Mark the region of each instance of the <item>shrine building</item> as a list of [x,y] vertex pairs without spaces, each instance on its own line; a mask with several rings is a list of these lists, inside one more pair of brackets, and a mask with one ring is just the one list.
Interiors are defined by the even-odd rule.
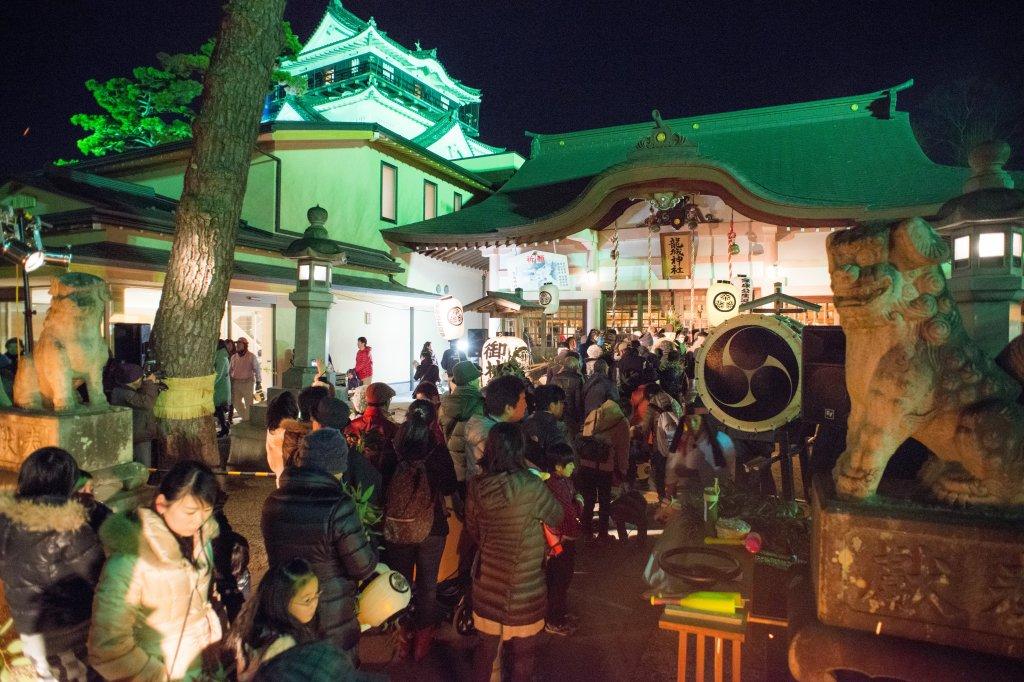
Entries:
[[[333,271],[334,303],[328,320],[328,351],[340,373],[353,366],[357,336],[366,336],[374,350],[376,378],[408,388],[411,363],[425,341],[432,341],[439,354],[445,348],[434,319],[434,302],[448,293],[468,302],[483,292],[482,272],[392,247],[382,237],[384,229],[455,212],[471,201],[488,195],[522,164],[521,155],[485,144],[479,138],[481,93],[450,76],[433,49],[408,48],[391,39],[371,18],[363,22],[335,0],[330,0],[323,18],[295,59],[282,65],[291,74],[306,78],[308,86],[301,94],[280,88],[268,94],[263,121],[251,161],[222,336],[250,338],[250,348],[260,356],[266,383],[276,383],[289,366],[296,312],[287,295],[296,288],[296,264],[281,252],[307,228],[307,210],[318,205],[327,210],[326,230],[340,245],[345,262]],[[109,334],[115,323],[153,324],[173,235],[174,213],[182,188],[190,141],[84,160],[72,166],[47,168],[0,180],[0,202],[28,209],[44,220],[46,245],[73,247],[72,269],[97,274],[109,282],[113,295],[105,325]],[[11,266],[0,267],[0,337],[23,335],[21,278]],[[31,273],[30,287],[37,335],[49,304],[48,284],[57,269],[46,267]],[[468,326],[483,327],[481,315],[468,315]]]
[[[770,295],[778,282],[785,293],[819,305],[820,310],[794,316],[806,324],[836,324],[824,246],[829,233],[862,222],[934,216],[946,201],[963,194],[971,169],[938,165],[925,156],[913,134],[907,112],[897,109],[897,95],[913,81],[878,91],[838,98],[662,121],[656,111],[652,121],[599,129],[532,135],[530,157],[500,190],[455,213],[386,230],[385,238],[397,247],[486,272],[488,290],[507,291],[522,287],[524,299],[535,301],[545,277],[560,286],[560,311],[547,321],[545,346],[571,330],[596,328],[641,329],[650,324],[707,328],[706,291],[722,279],[736,283],[745,299]],[[536,339],[540,329],[536,319],[527,332]],[[1024,173],[1009,173],[1019,187]]]

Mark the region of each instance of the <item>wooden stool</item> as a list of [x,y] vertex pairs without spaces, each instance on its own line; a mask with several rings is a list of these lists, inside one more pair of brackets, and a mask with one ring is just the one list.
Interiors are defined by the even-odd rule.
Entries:
[[677,631],[679,639],[678,648],[678,666],[677,681],[683,682],[687,681],[687,660],[689,635],[694,634],[696,641],[696,667],[694,681],[705,682],[705,649],[709,637],[714,648],[713,678],[715,682],[723,682],[725,665],[725,641],[731,642],[731,678],[733,682],[741,682],[741,649],[745,638],[746,622],[745,614],[742,623],[738,625],[726,625],[718,626],[711,624],[684,623],[673,620],[661,619],[658,624],[661,629]]

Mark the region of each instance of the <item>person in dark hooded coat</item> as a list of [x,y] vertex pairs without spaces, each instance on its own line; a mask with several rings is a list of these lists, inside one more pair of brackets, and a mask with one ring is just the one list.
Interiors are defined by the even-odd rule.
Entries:
[[357,584],[374,573],[378,557],[359,516],[353,499],[345,493],[338,478],[347,468],[347,445],[341,433],[334,428],[321,428],[307,435],[293,466],[286,466],[280,477],[280,487],[271,493],[264,504],[261,527],[270,565],[278,565],[299,556],[309,562],[320,583],[322,592],[319,604],[320,625],[326,638],[346,652],[354,653],[359,640],[360,629],[357,619]]

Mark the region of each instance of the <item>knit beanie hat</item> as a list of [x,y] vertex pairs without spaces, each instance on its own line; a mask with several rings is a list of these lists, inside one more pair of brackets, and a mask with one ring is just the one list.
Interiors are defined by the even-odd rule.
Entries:
[[459,386],[467,385],[472,381],[481,376],[481,372],[475,363],[468,361],[461,361],[452,368],[452,379],[455,384]]
[[331,428],[321,428],[306,435],[301,445],[298,460],[298,466],[317,468],[335,475],[343,473],[347,470],[348,460],[348,447],[345,439],[337,429]]

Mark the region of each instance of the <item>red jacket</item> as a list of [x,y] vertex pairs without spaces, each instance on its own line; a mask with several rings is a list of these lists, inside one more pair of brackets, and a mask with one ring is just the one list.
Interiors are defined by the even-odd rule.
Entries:
[[551,493],[561,506],[564,512],[563,519],[560,525],[551,529],[557,534],[566,539],[578,539],[582,533],[581,509],[575,498],[575,489],[571,479],[553,474],[545,483]]
[[397,464],[397,457],[394,446],[394,439],[398,429],[398,425],[391,421],[388,417],[378,406],[368,406],[362,414],[354,418],[345,429],[345,436],[351,449],[358,447],[361,439],[366,440],[366,432],[375,431],[377,435],[370,437],[373,447],[367,450],[368,443],[364,443],[364,456],[378,471],[382,476],[385,490]]
[[367,346],[357,351],[355,365],[355,371],[360,380],[364,380],[368,377],[372,376],[373,372],[373,362],[371,354],[371,347]]

